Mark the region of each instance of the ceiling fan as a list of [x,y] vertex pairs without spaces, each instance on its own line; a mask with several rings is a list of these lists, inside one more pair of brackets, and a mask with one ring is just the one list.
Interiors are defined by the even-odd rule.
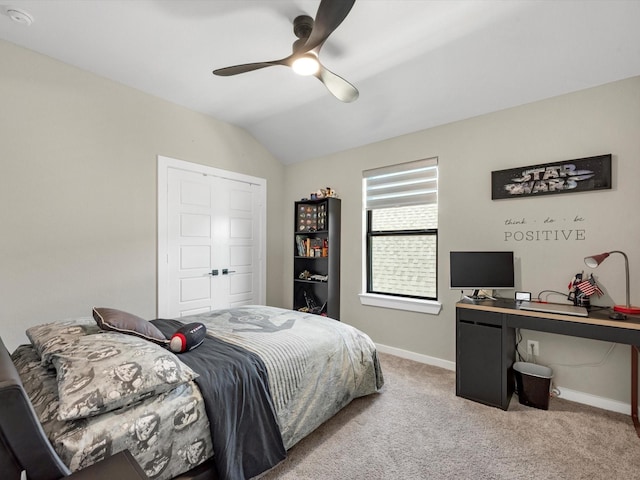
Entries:
[[307,15],[300,15],[293,20],[293,31],[298,39],[293,43],[292,54],[279,60],[237,65],[214,70],[213,74],[220,76],[230,76],[248,72],[271,66],[280,65],[291,67],[295,72],[304,75],[313,75],[320,80],[335,97],[344,102],[352,102],[358,98],[359,92],[354,86],[322,65],[319,60],[319,52],[329,35],[344,21],[356,0],[321,0],[317,11],[315,20]]

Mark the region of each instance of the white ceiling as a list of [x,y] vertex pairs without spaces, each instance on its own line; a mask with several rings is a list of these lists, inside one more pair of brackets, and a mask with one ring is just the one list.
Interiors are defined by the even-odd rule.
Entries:
[[326,67],[355,85],[361,94],[357,102],[345,104],[334,98],[316,78],[296,76],[288,67],[276,66],[231,77],[212,76],[212,69],[243,63],[281,59],[290,54],[293,41],[292,20],[302,12],[315,17],[319,0],[212,0],[0,0],[0,12],[10,5],[29,12],[35,20],[29,27],[11,21],[6,15],[0,15],[0,38],[246,129],[286,165],[392,137],[633,76],[640,75],[640,0],[497,0],[357,0],[349,15],[324,45],[320,57]]

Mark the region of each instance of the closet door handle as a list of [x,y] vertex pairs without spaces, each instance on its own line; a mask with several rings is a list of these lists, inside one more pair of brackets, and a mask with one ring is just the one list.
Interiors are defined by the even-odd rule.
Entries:
[[222,269],[222,274],[225,275],[229,274],[230,273],[235,273],[235,271],[233,271],[226,269]]
[[212,276],[217,276],[219,273],[220,272],[216,269],[214,269],[208,274]]

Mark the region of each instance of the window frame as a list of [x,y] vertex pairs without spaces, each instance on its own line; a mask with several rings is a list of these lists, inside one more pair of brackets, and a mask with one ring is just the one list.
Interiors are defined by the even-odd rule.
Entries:
[[[367,179],[377,175],[377,171],[391,170],[396,171],[403,164],[397,164],[363,172],[362,187],[363,200],[362,237],[362,287],[359,296],[361,304],[364,305],[438,315],[443,307],[438,299],[440,295],[438,279],[439,275],[438,266],[439,262],[438,233],[438,228],[428,228],[404,230],[372,231],[372,211],[376,209],[367,206]],[[379,236],[398,236],[405,235],[435,236],[436,244],[435,274],[436,290],[436,298],[397,293],[375,292],[372,287],[372,259],[371,254],[372,238]],[[406,163],[433,162],[437,168],[438,161],[436,157]],[[379,205],[377,209],[385,208]]]
[[[438,228],[399,230],[389,230],[381,231],[372,230],[372,216],[374,209],[368,209],[365,211],[366,219],[366,251],[365,255],[366,261],[366,272],[365,283],[366,287],[365,292],[368,294],[382,295],[405,298],[409,298],[432,301],[437,301],[438,297]],[[398,237],[401,236],[435,236],[436,248],[435,273],[436,289],[436,297],[422,296],[398,293],[384,292],[375,291],[373,288],[372,263],[372,239],[376,237]]]

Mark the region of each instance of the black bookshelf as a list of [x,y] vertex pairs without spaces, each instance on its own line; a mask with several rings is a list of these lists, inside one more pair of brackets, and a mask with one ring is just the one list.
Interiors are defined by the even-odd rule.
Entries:
[[341,206],[340,199],[332,197],[314,200],[304,200],[295,202],[295,216],[293,246],[294,263],[293,300],[293,309],[323,315],[339,320],[340,316],[340,248]]

